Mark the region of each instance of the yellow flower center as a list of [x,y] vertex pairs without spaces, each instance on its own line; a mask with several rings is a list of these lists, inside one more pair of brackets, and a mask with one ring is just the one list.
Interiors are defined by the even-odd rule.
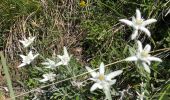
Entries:
[[149,55],[147,51],[142,51],[141,54],[142,57],[148,57]]
[[81,7],[85,7],[87,5],[85,1],[83,0],[81,0],[79,4]]
[[142,24],[144,20],[142,19],[137,19],[136,22],[137,25],[141,25]]
[[98,79],[102,81],[103,79],[104,81],[105,76],[101,74],[100,74],[98,78]]

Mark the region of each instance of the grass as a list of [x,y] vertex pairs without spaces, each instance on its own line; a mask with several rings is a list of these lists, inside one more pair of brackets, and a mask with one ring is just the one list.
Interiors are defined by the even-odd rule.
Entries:
[[[153,53],[150,53],[163,59],[162,64],[156,63],[152,63],[152,70],[149,81],[140,75],[134,63],[127,63],[125,62],[113,64],[106,68],[106,73],[121,69],[124,71],[122,75],[118,77],[116,77],[117,81],[114,87],[119,94],[112,97],[115,99],[120,99],[119,91],[126,90],[130,87],[129,91],[132,95],[126,93],[126,99],[136,99],[137,95],[135,91],[143,91],[140,86],[141,82],[146,82],[145,92],[148,99],[155,99],[164,100],[168,99],[169,83],[169,49],[163,49],[170,47],[169,41],[170,43],[169,15],[165,16],[169,8],[169,1],[165,0],[158,0],[154,1],[144,0],[122,0],[118,1],[112,0],[86,0],[86,6],[79,6],[80,1],[76,0],[57,0],[59,1],[51,0],[18,0],[14,1],[8,0],[1,0],[0,3],[0,48],[6,56],[7,61],[7,65],[9,65],[11,79],[15,85],[21,89],[13,88],[18,100],[20,97],[24,97],[20,100],[28,100],[37,97],[43,100],[69,99],[84,100],[88,99],[93,100],[102,99],[106,98],[101,89],[91,93],[89,90],[93,83],[94,82],[87,80],[90,76],[86,72],[85,66],[90,66],[94,69],[98,68],[99,64],[103,62],[107,65],[123,59],[130,56],[131,52],[128,51],[135,49],[135,42],[130,40],[130,36],[132,32],[132,29],[119,22],[119,19],[126,18],[130,19],[135,13],[136,8],[140,9],[144,18],[144,19],[153,18],[157,19],[157,23],[153,24],[148,27],[151,32],[151,38],[149,38],[142,33],[139,37],[139,39],[144,41],[144,44],[151,44]],[[36,40],[33,44],[33,47],[27,48],[39,52],[43,58],[38,58],[33,65],[29,65],[19,69],[16,67],[21,63],[19,54],[26,54],[27,50],[17,41],[29,36],[36,36]],[[59,67],[54,70],[44,68],[40,63],[44,61],[44,58],[51,58],[54,51],[57,55],[62,53],[63,45],[68,48],[69,53],[74,54],[70,63],[69,70],[64,66]],[[57,75],[55,82],[51,83],[41,84],[38,80],[43,78],[42,75],[51,71],[55,72]],[[78,83],[83,83],[83,85],[78,86]],[[153,52],[160,49],[163,51]],[[112,87],[112,92],[114,91]]]
[[9,69],[8,66],[6,64],[6,60],[2,52],[0,52],[1,62],[3,66],[3,72],[5,73],[5,77],[7,81],[7,85],[9,89],[10,94],[10,98],[14,98],[11,100],[15,100],[15,97],[14,99],[15,95],[13,89],[11,80],[9,72],[8,73]]

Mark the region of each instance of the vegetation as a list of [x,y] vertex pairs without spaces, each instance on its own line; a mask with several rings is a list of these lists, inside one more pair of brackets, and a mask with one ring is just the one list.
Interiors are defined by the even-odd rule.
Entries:
[[[102,61],[105,65],[106,74],[118,70],[123,70],[123,73],[116,77],[117,83],[111,86],[111,90],[112,98],[116,100],[134,100],[138,98],[140,94],[145,93],[145,99],[149,99],[153,100],[157,99],[162,100],[168,100],[170,91],[169,77],[170,75],[170,51],[170,29],[169,27],[170,23],[169,19],[170,15],[169,10],[170,0],[79,0],[4,0],[0,0],[0,49],[4,54],[8,65],[14,93],[15,93],[15,97],[10,95],[9,91],[5,91],[4,87],[10,86],[9,79],[5,78],[6,73],[2,70],[1,62],[0,65],[0,98],[9,99],[15,98],[17,100],[30,100],[34,99],[47,100],[54,100],[58,99],[65,100],[93,100],[104,99],[105,95],[102,90],[98,89],[90,93],[90,89],[94,82],[89,80],[90,76],[85,67],[88,66],[93,69],[98,68]],[[158,57],[162,59],[163,63],[155,62],[150,65],[151,71],[150,75],[147,72],[141,73],[133,62],[124,62],[122,60],[132,55],[136,49],[137,45],[135,41],[131,40],[132,29],[118,20],[123,19],[127,19],[131,20],[132,16],[135,16],[136,9],[140,10],[144,19],[148,19],[153,18],[157,20],[157,22],[147,26],[151,33],[151,38],[142,32],[137,39],[143,41],[143,46],[150,44],[152,48],[150,54]],[[68,53],[72,55],[71,59],[67,67],[63,65],[59,66],[54,69],[45,68],[45,66],[41,64],[47,58],[58,61],[57,55],[63,55],[63,46],[67,46]],[[34,62],[21,68],[18,68],[22,60],[19,55],[26,55],[29,51],[30,49],[35,53],[39,53],[39,55]],[[52,72],[56,74],[55,81],[51,82],[41,83],[39,80],[43,78],[42,74]],[[31,36],[36,36],[36,38],[31,46],[26,49],[19,41]]]

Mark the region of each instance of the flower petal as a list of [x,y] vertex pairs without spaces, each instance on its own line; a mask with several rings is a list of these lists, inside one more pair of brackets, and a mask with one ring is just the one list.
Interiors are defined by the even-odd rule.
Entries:
[[156,19],[149,19],[143,22],[143,26],[145,26],[149,24],[153,23],[157,21]]
[[143,50],[142,44],[139,40],[137,41],[138,47],[138,52],[142,52]]
[[132,21],[131,21],[124,19],[120,19],[119,21],[124,23],[128,25],[129,26],[133,26],[133,25]]
[[47,62],[43,62],[40,64],[45,65],[51,65]]
[[26,41],[21,40],[18,41],[21,42],[24,46],[25,42]]
[[105,69],[105,68],[103,61],[100,65],[99,73],[102,75],[104,75]]
[[28,57],[33,58],[33,55],[31,50],[28,54]]
[[62,61],[58,62],[55,66],[58,66],[63,65]]
[[45,78],[38,81],[43,82],[49,81],[47,80],[49,79]]
[[136,9],[136,19],[139,20],[141,19],[141,13],[139,9]]
[[18,55],[23,59],[25,59],[26,56],[22,55]]
[[151,47],[148,43],[144,48],[144,51],[147,51],[149,53],[151,49]]
[[22,67],[26,65],[26,63],[21,63],[18,67],[18,68]]
[[98,83],[94,83],[91,88],[90,91],[92,92],[98,88],[100,89],[104,88]]
[[138,33],[138,30],[136,29],[134,29],[133,34],[131,36],[131,40],[133,40],[137,37]]
[[142,61],[145,62],[149,65],[152,63],[148,60],[148,56],[147,58],[141,58]]
[[36,37],[35,35],[34,37],[30,38],[31,42],[33,42]]
[[157,57],[152,56],[147,58],[149,59],[147,60],[154,61],[162,62],[162,60],[161,59]]
[[40,55],[38,54],[37,54],[32,58],[34,59],[38,56]]
[[59,55],[56,56],[60,59],[63,59],[63,56]]
[[116,83],[116,79],[109,81],[109,84],[110,86]]
[[89,67],[87,66],[84,67],[86,68],[89,73],[90,71],[90,73],[93,78],[97,76],[97,73]]
[[150,73],[151,72],[149,67],[144,61],[142,64],[144,68],[146,71],[146,72]]
[[98,80],[97,78],[89,78],[89,80],[91,80],[95,82],[99,81]]
[[137,61],[139,59],[135,56],[133,56],[126,58],[125,61]]
[[122,70],[119,70],[115,71],[107,75],[106,74],[106,79],[110,80],[115,77],[119,75],[123,72]]
[[149,38],[151,35],[150,31],[146,28],[144,27],[140,27],[140,30],[145,32],[148,36]]
[[65,46],[64,47],[64,54],[66,57],[70,57],[69,56],[68,52]]

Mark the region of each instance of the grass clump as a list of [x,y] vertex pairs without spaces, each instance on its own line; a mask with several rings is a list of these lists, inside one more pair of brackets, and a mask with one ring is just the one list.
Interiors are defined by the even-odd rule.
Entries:
[[[93,84],[93,82],[89,80],[86,71],[85,66],[91,66],[92,69],[98,68],[101,62],[104,62],[107,67],[106,69],[106,73],[121,69],[123,72],[120,76],[116,77],[117,81],[111,88],[112,99],[122,99],[126,98],[131,99],[139,99],[139,94],[144,93],[146,99],[155,99],[166,100],[169,89],[169,49],[162,49],[165,48],[169,48],[170,36],[169,31],[168,14],[167,14],[169,1],[150,1],[142,0],[138,1],[130,0],[122,0],[118,1],[112,0],[83,0],[79,1],[69,0],[61,0],[57,1],[53,0],[19,0],[15,1],[3,0],[0,3],[1,10],[0,11],[0,47],[7,56],[7,61],[10,66],[11,77],[16,76],[17,78],[12,78],[13,83],[17,86],[19,86],[21,91],[19,91],[14,87],[17,100],[21,95],[24,100],[35,99],[50,100],[61,99],[65,100],[69,99],[84,100],[88,99],[92,100],[103,99],[105,98],[103,91],[99,90],[90,93],[90,88]],[[124,24],[120,23],[118,20],[126,18],[130,20],[135,14],[135,9],[140,9],[143,18],[146,19],[153,18],[157,19],[157,22],[147,27],[151,32],[151,36],[149,39],[142,31],[137,39],[144,41],[143,46],[150,44],[152,48],[151,55],[156,56],[164,60],[162,63],[151,63],[151,74],[146,73],[143,67],[136,67],[135,63],[122,62],[122,60],[133,54],[134,54],[137,45],[135,41],[130,40],[130,36],[132,33],[132,28],[128,27]],[[41,63],[47,58],[54,60],[55,62],[59,62],[60,60],[57,55],[62,54],[63,46],[67,46],[68,52],[74,56],[72,56],[68,66],[62,65],[54,69],[47,69]],[[23,68],[19,69],[17,67],[21,62],[18,55],[22,54],[26,54],[31,50],[35,53],[41,54],[35,60],[35,61]],[[23,48],[22,44],[18,41],[30,36],[36,36],[34,43],[29,48]],[[44,83],[42,83],[38,80],[43,79],[43,74],[52,72],[56,74],[55,81]],[[86,4],[81,5],[82,2]],[[120,63],[113,63],[117,61]],[[160,49],[160,51],[154,51]]]

